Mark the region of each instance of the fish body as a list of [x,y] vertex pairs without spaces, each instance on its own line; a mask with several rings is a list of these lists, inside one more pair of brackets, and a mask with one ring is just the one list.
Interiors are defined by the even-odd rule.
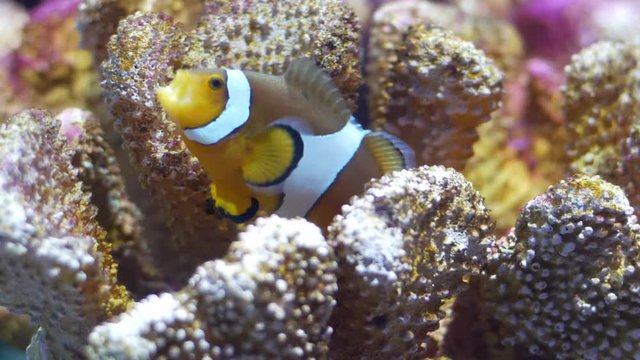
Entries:
[[287,217],[304,216],[319,225],[326,225],[351,196],[361,193],[366,182],[389,171],[413,166],[413,151],[401,141],[388,134],[363,129],[352,116],[344,99],[329,77],[310,60],[296,60],[282,77],[249,71],[224,69],[212,70],[179,70],[169,85],[158,89],[158,99],[165,110],[182,131],[185,144],[198,159],[211,179],[211,195],[219,212],[237,222],[249,221],[261,210]]

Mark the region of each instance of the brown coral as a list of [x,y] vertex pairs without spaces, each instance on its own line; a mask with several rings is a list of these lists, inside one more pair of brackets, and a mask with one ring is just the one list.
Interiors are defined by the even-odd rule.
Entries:
[[81,46],[92,52],[95,63],[99,64],[108,57],[107,46],[110,36],[116,32],[119,21],[137,11],[150,12],[162,12],[173,16],[179,21],[185,24],[191,24],[193,19],[202,7],[202,0],[155,0],[151,1],[139,0],[84,0],[80,3],[77,26],[81,36]]
[[326,358],[331,329],[326,325],[335,302],[337,264],[332,251],[317,227],[303,220],[290,220],[274,216],[260,219],[239,236],[239,240],[232,244],[229,254],[222,260],[210,261],[199,267],[186,288],[175,294],[154,295],[136,304],[132,310],[111,322],[96,327],[89,338],[90,346],[87,351],[89,358],[113,358],[146,359],[152,357],[186,358],[192,356],[199,358],[300,358],[315,359]]
[[340,266],[338,304],[332,316],[331,325],[336,329],[331,344],[334,358],[421,358],[435,354],[436,349],[430,343],[428,333],[438,328],[439,321],[445,316],[440,305],[464,289],[471,276],[478,273],[485,262],[485,248],[492,240],[491,232],[493,224],[480,196],[462,176],[453,170],[442,167],[423,167],[417,169],[400,171],[371,182],[363,195],[354,199],[330,227],[329,239],[336,252]]
[[48,356],[63,357],[80,353],[86,337],[93,325],[127,308],[128,297],[122,288],[115,283],[116,270],[109,253],[109,247],[104,241],[104,232],[95,222],[95,209],[89,202],[89,196],[82,192],[81,185],[70,162],[71,152],[58,137],[59,124],[46,113],[38,110],[21,112],[0,126],[0,150],[3,160],[0,175],[0,244],[0,302],[11,311],[30,314],[31,320],[45,329]]
[[478,137],[475,127],[488,120],[491,112],[496,109],[500,101],[502,74],[494,64],[470,43],[459,39],[446,30],[419,25],[407,28],[405,24],[391,22],[380,9],[374,19],[374,34],[371,39],[372,62],[368,64],[369,72],[377,74],[368,81],[371,91],[370,104],[373,127],[383,129],[400,137],[416,149],[419,164],[442,164],[461,169],[472,154],[472,145]]
[[631,206],[620,188],[597,177],[580,176],[561,182],[526,205],[515,227],[494,255],[499,266],[489,281],[488,302],[495,316],[504,327],[502,341],[504,345],[525,345],[531,354],[562,359],[633,358],[639,352],[640,324],[637,315],[640,311],[640,270],[638,262],[640,251],[640,230]]

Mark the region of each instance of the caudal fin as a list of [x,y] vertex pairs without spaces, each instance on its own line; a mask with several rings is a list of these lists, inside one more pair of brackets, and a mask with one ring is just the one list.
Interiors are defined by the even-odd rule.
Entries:
[[394,136],[382,131],[368,133],[364,140],[366,145],[373,155],[384,173],[414,167],[415,165],[415,152],[406,143]]

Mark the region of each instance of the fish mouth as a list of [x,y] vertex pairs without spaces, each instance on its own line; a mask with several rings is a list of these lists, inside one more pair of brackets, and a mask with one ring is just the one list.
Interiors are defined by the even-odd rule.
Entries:
[[178,70],[175,77],[169,85],[159,87],[156,92],[160,104],[170,113],[172,109],[185,106],[192,102],[193,98],[192,89],[187,72],[184,70]]

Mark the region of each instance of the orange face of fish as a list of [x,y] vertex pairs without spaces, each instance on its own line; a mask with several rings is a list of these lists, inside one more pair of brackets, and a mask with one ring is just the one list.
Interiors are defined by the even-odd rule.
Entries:
[[226,106],[228,96],[226,84],[226,77],[223,70],[209,71],[178,70],[175,77],[169,85],[158,88],[157,93],[159,101],[168,114],[182,129],[197,128],[205,125],[220,115]]

